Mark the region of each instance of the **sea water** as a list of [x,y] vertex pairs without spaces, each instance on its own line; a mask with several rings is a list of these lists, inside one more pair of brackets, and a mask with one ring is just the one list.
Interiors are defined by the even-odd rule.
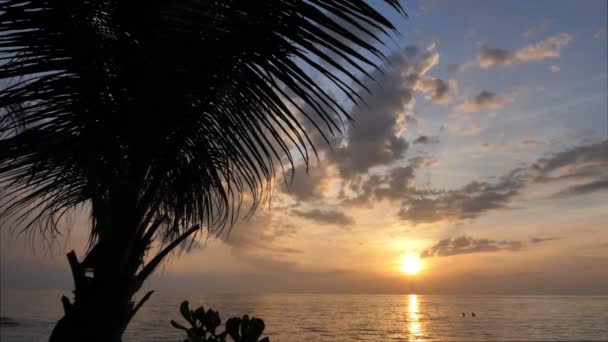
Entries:
[[[608,296],[510,296],[414,295],[290,294],[199,294],[169,293],[154,293],[154,295],[138,314],[127,330],[123,341],[184,341],[184,334],[169,325],[171,319],[182,321],[178,308],[181,301],[187,298],[193,307],[200,305],[218,310],[222,318],[246,314],[262,318],[266,324],[265,334],[273,341],[401,341],[487,341],[608,340]],[[47,341],[54,324],[61,316],[60,291],[9,290],[3,289],[1,294],[0,315],[17,321],[20,325],[0,327],[1,342]]]

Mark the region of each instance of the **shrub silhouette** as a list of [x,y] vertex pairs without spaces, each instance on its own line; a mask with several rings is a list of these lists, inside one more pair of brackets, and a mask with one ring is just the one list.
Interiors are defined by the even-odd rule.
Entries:
[[184,319],[190,324],[189,328],[171,319],[171,325],[176,328],[186,332],[188,338],[183,342],[225,342],[227,337],[230,336],[234,342],[270,342],[268,337],[261,339],[260,338],[265,328],[264,320],[255,317],[249,318],[248,314],[241,317],[234,317],[227,320],[225,326],[225,331],[218,333],[216,331],[221,324],[221,319],[218,312],[211,309],[206,310],[201,306],[194,310],[190,310],[188,301],[183,301],[180,306],[180,312]]

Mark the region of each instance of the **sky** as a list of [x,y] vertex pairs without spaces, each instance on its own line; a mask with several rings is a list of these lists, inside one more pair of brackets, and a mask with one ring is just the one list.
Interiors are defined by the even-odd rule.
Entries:
[[[403,2],[409,16],[407,20],[388,12],[398,24],[399,35],[384,48],[389,62],[373,74],[378,82],[368,82],[373,93],[364,95],[366,105],[352,107],[351,114],[355,121],[329,148],[318,135],[311,134],[321,155],[307,172],[302,164],[295,165],[295,180],[288,186],[278,181],[271,201],[258,209],[252,218],[239,221],[227,234],[199,241],[190,252],[173,256],[146,286],[157,289],[211,292],[271,292],[541,294],[608,294],[608,94],[607,1],[465,1],[429,0]],[[22,235],[11,235],[3,226],[0,245],[0,285],[4,288],[72,288],[65,252],[73,249],[84,251],[88,226],[86,215],[75,213],[70,231],[49,248]],[[414,275],[402,272],[404,259],[419,262],[422,269]]]

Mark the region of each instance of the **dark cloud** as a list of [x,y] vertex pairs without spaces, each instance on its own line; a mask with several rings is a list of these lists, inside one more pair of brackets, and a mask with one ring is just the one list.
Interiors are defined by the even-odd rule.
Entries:
[[602,191],[608,190],[608,139],[601,142],[576,147],[541,158],[537,162],[532,165],[531,169],[534,173],[534,182],[543,182],[578,181],[580,184],[568,184],[566,188],[561,190],[553,195],[556,197],[565,197],[582,195]]
[[[608,165],[608,139],[604,141],[588,145],[579,146],[541,158],[531,167],[539,173],[539,180],[572,174],[578,171],[584,170],[596,175],[604,174]],[[562,171],[558,176],[554,173]]]
[[484,45],[481,45],[478,57],[478,61],[479,65],[483,68],[488,68],[496,66],[504,66],[512,64],[514,56],[511,52],[505,49],[497,48],[490,48]]
[[356,194],[354,196],[343,198],[342,205],[349,206],[363,206],[370,205],[375,200],[385,200],[402,202],[398,215],[401,219],[416,224],[437,222],[443,220],[450,220],[455,221],[475,218],[488,211],[496,209],[508,207],[509,203],[525,186],[524,170],[520,169],[515,170],[504,176],[495,182],[474,181],[456,190],[431,190],[421,189],[415,186],[416,171],[419,167],[432,165],[434,159],[419,157],[411,158],[408,166],[391,168],[388,173],[370,175],[366,179],[358,178],[351,182],[350,190]]
[[566,189],[559,192],[554,196],[559,197],[568,197],[588,194],[608,190],[608,178],[604,179],[589,182],[584,184],[571,186]]
[[[311,138],[316,146],[322,146],[317,150],[324,154],[326,165],[318,169],[310,169],[310,175],[306,175],[304,166],[296,167],[296,176],[293,183],[285,191],[297,200],[308,201],[322,198],[327,186],[327,165],[335,166],[343,180],[353,186],[358,182],[361,187],[363,180],[361,176],[366,175],[373,167],[388,166],[404,158],[410,146],[403,136],[404,129],[409,125],[418,123],[418,119],[411,111],[413,104],[412,100],[414,92],[421,92],[432,102],[442,103],[449,101],[458,84],[455,80],[445,81],[427,76],[428,71],[439,63],[439,55],[434,44],[424,49],[414,46],[408,46],[402,52],[389,56],[391,70],[387,72],[376,71],[373,75],[378,81],[369,83],[372,92],[365,96],[365,105],[355,106],[351,114],[355,122],[348,130],[344,138],[337,140],[334,148],[329,150],[321,135],[316,133],[313,124],[324,125],[319,121],[312,122],[302,119],[303,126],[309,131],[313,132]],[[437,137],[420,137],[416,144],[437,143]]]
[[412,142],[415,144],[436,144],[440,142],[438,137],[433,137],[424,135],[420,135]]
[[533,183],[564,180],[588,180],[583,184],[569,185],[555,195],[562,197],[579,195],[608,190],[608,140],[595,144],[580,146],[542,158],[530,166],[516,169],[500,179],[496,182],[488,182],[478,181],[472,182],[459,189],[446,191],[421,191],[415,188],[400,191],[405,194],[399,214],[400,218],[415,223],[430,223],[442,220],[459,220],[475,218],[488,211],[508,207],[512,199]]
[[370,205],[370,201],[376,189],[385,184],[386,177],[374,174],[368,176],[365,180],[360,176],[350,180],[349,185],[350,190],[358,194],[353,197],[344,198],[341,205],[348,206],[365,206]]
[[294,215],[308,219],[318,223],[324,224],[339,225],[344,226],[351,225],[355,223],[354,219],[340,211],[334,210],[323,210],[315,209],[308,211],[296,210],[291,211]]
[[426,77],[421,77],[416,85],[416,89],[424,93],[426,97],[426,99],[433,103],[444,104],[451,102],[453,95],[458,92],[458,82],[453,79],[446,81],[438,78]]
[[408,159],[409,165],[409,166],[415,169],[417,169],[421,167],[429,167],[438,164],[438,160],[433,157],[434,156],[428,155],[421,155]]
[[407,166],[405,167],[398,167],[391,170],[387,178],[387,187],[379,187],[374,190],[375,197],[380,200],[385,199],[390,199],[392,200],[402,198],[407,195],[408,189],[410,189],[415,178],[415,168],[411,166]]
[[379,200],[401,200],[411,192],[418,192],[413,186],[416,169],[425,166],[429,166],[434,164],[436,160],[428,157],[418,156],[419,157],[409,158],[409,166],[395,167],[383,174],[371,174],[367,178],[359,177],[350,180],[349,189],[353,192],[357,194],[353,197],[343,198],[342,205],[349,206],[364,206],[369,205],[372,199]]
[[536,244],[542,243],[550,241],[560,240],[562,238],[556,237],[550,237],[544,238],[534,237],[530,239],[530,241],[531,243]]
[[305,201],[322,199],[326,190],[328,178],[327,169],[327,165],[320,165],[317,167],[310,167],[307,172],[305,164],[301,164],[294,169],[294,177],[291,183],[282,186],[284,191],[296,199]]
[[355,123],[348,133],[345,144],[328,154],[328,159],[337,166],[341,176],[346,179],[367,173],[371,168],[378,166],[387,166],[403,158],[409,147],[402,134],[407,124],[417,122],[416,118],[407,112],[411,109],[414,92],[418,91],[427,95],[430,101],[448,101],[454,82],[450,83],[431,78],[425,74],[439,62],[439,55],[435,46],[432,45],[422,52],[418,47],[410,46],[403,52],[389,56],[391,70],[387,72],[376,71],[373,75],[378,81],[370,83],[371,93],[365,97],[366,105],[356,107],[352,113]]
[[465,112],[476,112],[483,109],[490,110],[498,110],[503,108],[508,102],[512,101],[512,96],[504,95],[499,95],[493,92],[483,90],[471,100],[469,100],[459,106],[458,109]]
[[496,93],[486,91],[482,91],[481,93],[476,96],[474,100],[476,104],[482,105],[492,103],[497,97]]
[[392,136],[385,139],[375,141],[371,140],[366,141],[362,140],[350,142],[348,146],[344,148],[338,149],[333,153],[332,158],[338,166],[340,174],[343,178],[349,178],[356,175],[365,173],[374,166],[389,165],[403,157],[409,146],[405,140],[398,137]]
[[414,125],[419,123],[419,119],[414,115],[410,114],[406,114],[405,117],[405,121],[407,125]]
[[415,58],[418,54],[419,53],[419,49],[418,47],[414,45],[409,45],[411,46],[407,46],[404,50],[404,53],[407,58],[411,59]]
[[510,207],[514,198],[527,188],[538,183],[563,181],[567,180],[586,181],[577,185],[566,184],[564,190],[558,192],[557,196],[567,196],[580,195],[608,189],[608,142],[604,142],[580,146],[542,158],[530,165],[517,168],[494,181],[474,181],[454,190],[432,190],[417,187],[415,183],[417,169],[423,166],[429,166],[436,162],[433,158],[420,156],[415,158],[410,158],[408,166],[389,169],[386,173],[353,178],[348,184],[350,196],[344,195],[341,198],[343,206],[371,206],[375,201],[386,200],[400,202],[401,206],[398,215],[401,219],[416,224],[439,222],[443,220],[458,221],[476,218],[490,211]]
[[431,247],[425,250],[421,254],[421,258],[436,257],[442,257],[463,254],[504,251],[517,251],[521,249],[524,244],[520,241],[493,240],[489,239],[478,239],[468,236],[460,236],[462,237],[441,240]]
[[356,122],[350,129],[347,136],[348,144],[338,148],[328,154],[328,158],[337,165],[342,177],[349,178],[359,174],[365,173],[372,167],[379,165],[386,165],[402,158],[408,148],[408,144],[399,134],[401,122],[399,115],[404,112],[406,106],[412,99],[412,87],[408,86],[398,70],[408,65],[408,61],[401,55],[393,55],[391,59],[393,68],[398,69],[383,76],[379,71],[373,76],[383,80],[373,85],[372,93],[365,98],[367,105],[355,107],[352,115]]
[[523,188],[525,184],[518,171],[505,176],[495,183],[478,181],[472,182],[459,189],[446,191],[420,191],[413,188],[403,199],[401,208],[398,214],[401,219],[414,223],[430,223],[445,220],[458,220],[473,219],[490,210],[508,207],[509,203]]

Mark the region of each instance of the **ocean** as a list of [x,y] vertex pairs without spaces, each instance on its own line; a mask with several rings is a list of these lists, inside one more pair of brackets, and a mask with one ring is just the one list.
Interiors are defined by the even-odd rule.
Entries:
[[[402,295],[301,294],[252,294],[232,295],[173,294],[160,292],[154,295],[136,317],[127,330],[124,341],[184,341],[184,334],[169,325],[171,319],[180,320],[178,305],[184,299],[188,299],[192,306],[201,305],[219,310],[222,319],[241,314],[247,314],[262,318],[266,324],[265,334],[272,341],[507,341],[575,341],[608,340],[608,296],[522,296]],[[1,342],[28,342],[47,341],[54,324],[61,315],[60,291],[9,290],[3,289],[1,295],[0,316],[13,318],[20,325],[0,327]]]

